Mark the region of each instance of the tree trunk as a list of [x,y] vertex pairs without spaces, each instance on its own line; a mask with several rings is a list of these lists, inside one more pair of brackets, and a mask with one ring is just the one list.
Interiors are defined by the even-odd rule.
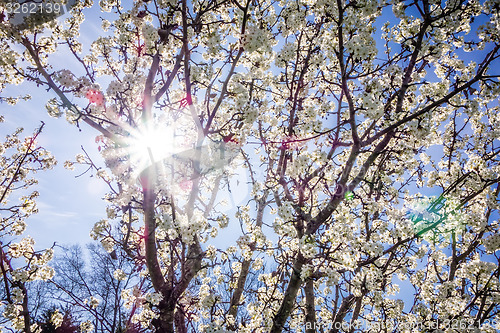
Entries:
[[282,331],[285,324],[294,306],[298,291],[302,285],[302,281],[300,277],[301,270],[305,262],[305,259],[301,253],[299,252],[293,266],[292,271],[291,277],[285,293],[284,298],[278,311],[275,316],[273,321],[273,325],[270,332],[273,333],[278,333]]
[[240,275],[239,275],[236,288],[233,293],[231,298],[229,311],[228,315],[233,317],[235,321],[233,324],[228,325],[230,330],[237,330],[237,325],[236,320],[239,304],[249,270],[251,262],[251,260],[244,260],[242,264]]
[[174,310],[170,308],[169,304],[167,304],[171,302],[168,300],[162,300],[159,305],[160,311],[159,317],[153,321],[153,325],[156,333],[174,333]]
[[314,282],[312,279],[308,279],[305,284],[305,291],[306,305],[305,309],[306,313],[305,315],[306,333],[315,333],[316,331],[315,327],[316,327],[315,305],[314,286]]

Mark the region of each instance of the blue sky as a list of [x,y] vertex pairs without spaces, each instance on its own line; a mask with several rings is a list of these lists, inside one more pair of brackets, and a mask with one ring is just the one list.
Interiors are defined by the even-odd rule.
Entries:
[[84,239],[88,239],[90,229],[94,222],[105,215],[105,203],[101,200],[106,190],[102,182],[94,177],[90,178],[88,174],[75,178],[78,172],[64,169],[63,164],[65,160],[74,160],[74,156],[81,151],[81,145],[91,154],[98,157],[96,146],[94,142],[94,132],[83,125],[81,133],[76,127],[72,126],[63,119],[54,119],[49,117],[45,110],[45,102],[48,98],[46,91],[25,83],[21,86],[11,87],[5,91],[4,95],[11,93],[28,92],[32,95],[32,99],[26,102],[22,101],[15,106],[4,104],[0,105],[1,113],[5,118],[5,123],[0,124],[0,135],[2,139],[18,127],[24,127],[23,136],[31,135],[34,129],[40,125],[41,121],[45,122],[44,129],[38,140],[39,145],[50,151],[58,161],[58,165],[51,170],[39,172],[34,176],[39,180],[39,184],[33,188],[40,192],[40,196],[37,201],[39,212],[28,219],[26,234],[32,236],[36,242],[36,249],[48,248],[55,242],[60,244],[80,242]]
[[[38,250],[52,246],[55,241],[60,245],[79,243],[85,244],[90,241],[89,233],[94,223],[106,216],[105,209],[105,203],[102,199],[107,189],[104,183],[95,177],[90,177],[90,173],[75,177],[86,169],[76,167],[75,171],[66,170],[63,165],[66,160],[74,160],[75,155],[82,152],[82,145],[86,151],[98,164],[102,165],[102,160],[98,152],[94,137],[100,133],[83,124],[80,129],[66,122],[64,118],[58,119],[51,118],[47,113],[45,105],[48,100],[56,95],[52,92],[47,92],[45,88],[41,88],[30,82],[24,82],[18,86],[10,86],[2,92],[2,96],[32,95],[30,101],[21,101],[15,106],[0,103],[0,113],[5,117],[5,123],[0,124],[0,138],[2,139],[19,127],[24,127],[23,136],[29,136],[43,121],[45,125],[42,133],[39,137],[38,144],[51,152],[59,163],[51,170],[40,172],[35,175],[40,184],[30,190],[39,190],[40,196],[37,201],[39,212],[28,219],[25,234],[33,237],[36,242],[35,247]],[[80,40],[84,46],[84,50],[88,49],[95,36],[101,34],[100,20],[92,20],[86,19],[82,26],[82,34]],[[57,52],[51,56],[51,62],[79,72],[82,66],[73,57],[69,57],[66,52]],[[100,11],[98,5],[86,11],[87,17],[98,18]],[[67,14],[58,19],[65,19]]]

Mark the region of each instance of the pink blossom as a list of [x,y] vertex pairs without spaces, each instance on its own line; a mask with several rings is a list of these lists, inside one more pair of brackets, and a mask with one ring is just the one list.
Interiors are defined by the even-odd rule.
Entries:
[[104,104],[104,98],[103,94],[99,91],[89,89],[86,94],[86,98],[88,99],[90,103],[94,103],[99,106],[105,105]]

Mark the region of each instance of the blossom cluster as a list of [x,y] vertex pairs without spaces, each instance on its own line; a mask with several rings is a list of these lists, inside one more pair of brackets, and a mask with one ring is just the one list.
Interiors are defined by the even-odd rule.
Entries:
[[[43,126],[36,131],[34,135],[23,140],[19,139],[22,129],[18,129],[14,133],[7,136],[4,141],[0,143],[0,191],[2,216],[0,220],[0,238],[11,241],[0,244],[0,252],[2,259],[2,284],[5,288],[4,298],[0,304],[0,308],[4,316],[16,330],[20,330],[31,324],[26,322],[21,314],[27,311],[25,299],[27,296],[25,291],[28,283],[35,280],[50,280],[54,274],[53,268],[48,265],[53,256],[53,249],[36,251],[34,247],[35,241],[31,236],[23,236],[27,219],[38,212],[35,199],[40,195],[37,191],[32,191],[32,186],[37,184],[37,180],[29,177],[34,172],[52,168],[57,162],[52,155],[36,142]],[[4,118],[0,116],[0,124]]]

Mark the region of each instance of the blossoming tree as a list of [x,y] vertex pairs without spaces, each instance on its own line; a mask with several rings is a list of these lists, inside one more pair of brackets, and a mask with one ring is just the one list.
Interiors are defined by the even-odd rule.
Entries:
[[[105,166],[81,154],[77,157],[109,185],[107,217],[96,224],[91,234],[111,253],[120,247],[150,284],[121,292],[128,303],[141,306],[132,319],[146,329],[151,326],[158,332],[233,330],[241,332],[273,332],[326,329],[337,331],[410,331],[416,327],[446,328],[460,320],[457,330],[476,328],[492,333],[499,318],[499,226],[498,222],[500,113],[498,109],[499,80],[500,18],[498,1],[386,1],[366,0],[346,1],[202,0],[100,1],[102,34],[89,37],[81,28],[91,0],[75,4],[67,16],[19,30],[4,14],[1,32],[0,76],[3,85],[27,80],[51,91],[46,110],[55,117],[65,116],[71,124],[92,126],[98,133],[97,141]],[[247,204],[225,212],[218,203],[239,162],[247,168],[251,187]],[[242,234],[234,246],[219,249],[213,238],[229,223],[240,223]],[[58,52],[74,59],[70,68],[50,60]],[[411,297],[401,300],[398,283],[412,284]],[[95,39],[87,46],[81,35]],[[118,236],[112,231],[115,224],[121,229]]]
[[[43,123],[31,137],[27,137],[23,140],[19,137],[24,129],[20,128],[8,136],[0,144],[0,233],[1,237],[0,246],[0,260],[1,304],[3,312],[2,324],[6,321],[15,329],[30,332],[32,323],[30,316],[28,293],[26,287],[27,281],[42,280],[47,280],[53,277],[53,269],[47,265],[53,255],[53,250],[35,251],[33,238],[28,236],[12,241],[13,237],[21,236],[26,228],[26,219],[38,211],[35,200],[39,193],[31,189],[38,181],[31,177],[33,173],[54,167],[55,160],[48,151],[38,145],[36,140],[43,128]],[[3,117],[0,117],[0,122],[4,121]]]

